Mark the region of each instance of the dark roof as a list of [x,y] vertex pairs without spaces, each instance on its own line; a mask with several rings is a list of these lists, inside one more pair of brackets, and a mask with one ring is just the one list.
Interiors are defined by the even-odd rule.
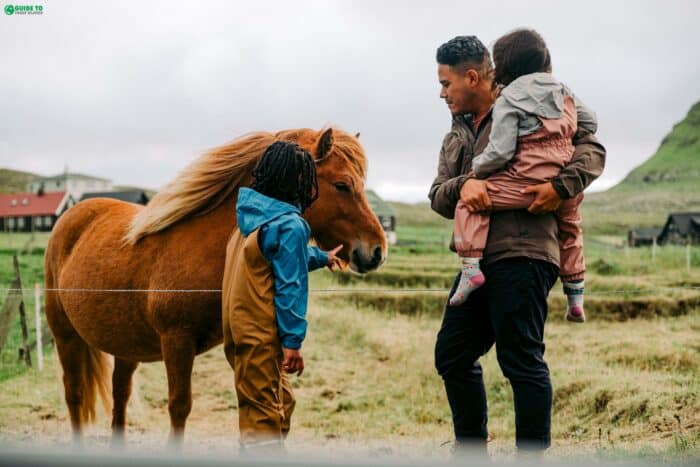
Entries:
[[668,218],[666,223],[660,235],[660,239],[665,239],[671,226],[673,225],[680,236],[688,236],[692,234],[700,235],[700,212],[688,212],[684,213],[671,213]]
[[677,226],[679,232],[683,234],[688,234],[692,231],[697,229],[700,225],[700,212],[688,212],[686,213],[674,213],[670,214],[665,227],[672,223]]
[[149,200],[148,196],[146,195],[144,191],[123,191],[119,192],[94,192],[84,193],[80,201],[91,198],[110,198],[138,204],[146,204]]
[[369,203],[374,213],[378,216],[395,216],[395,212],[391,206],[377,195],[374,191],[370,190],[366,190],[365,193]]

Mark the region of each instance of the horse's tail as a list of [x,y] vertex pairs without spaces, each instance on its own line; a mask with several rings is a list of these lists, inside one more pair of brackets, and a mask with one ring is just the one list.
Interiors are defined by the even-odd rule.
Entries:
[[96,415],[95,407],[98,394],[101,398],[106,413],[111,413],[112,402],[111,387],[111,359],[108,355],[89,345],[78,333],[67,316],[58,290],[60,286],[58,279],[63,265],[69,256],[73,246],[89,219],[78,219],[85,221],[80,223],[74,222],[76,215],[81,214],[81,210],[74,207],[62,216],[56,224],[48,243],[45,256],[45,305],[47,321],[53,333],[62,367],[65,396],[74,425],[92,422]]
[[[63,377],[66,401],[71,412],[71,418],[78,417],[80,424],[93,422],[96,417],[96,399],[100,397],[106,413],[111,414],[112,407],[111,378],[112,363],[111,357],[97,349],[92,347],[80,337],[71,325],[68,329],[65,325],[69,322],[65,316],[57,293],[46,293],[46,308],[47,316],[52,315],[54,324],[58,319],[60,329],[54,329],[54,336],[63,369]],[[47,286],[49,283],[48,277],[51,274],[47,274]]]
[[98,350],[86,345],[85,354],[86,362],[82,379],[83,399],[80,408],[81,420],[88,423],[94,421],[96,413],[95,408],[97,395],[99,394],[106,414],[111,414],[112,407],[111,378],[112,363],[108,355]]

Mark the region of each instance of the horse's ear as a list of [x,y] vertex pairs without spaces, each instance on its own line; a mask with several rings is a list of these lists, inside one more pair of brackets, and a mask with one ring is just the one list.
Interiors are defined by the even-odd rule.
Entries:
[[316,160],[320,160],[324,158],[329,154],[334,142],[333,132],[332,128],[328,128],[321,136],[318,142],[316,152],[315,154]]
[[359,139],[360,135],[360,132],[358,132],[355,134],[355,138],[358,139]]

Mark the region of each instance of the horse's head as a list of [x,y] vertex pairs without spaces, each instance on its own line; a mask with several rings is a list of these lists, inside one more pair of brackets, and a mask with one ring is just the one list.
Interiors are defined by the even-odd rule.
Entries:
[[299,137],[297,143],[312,154],[316,160],[319,191],[319,197],[304,214],[311,227],[314,238],[321,248],[328,250],[340,244],[344,246],[338,255],[345,260],[353,271],[363,273],[376,269],[386,259],[387,247],[385,235],[380,222],[369,206],[364,190],[366,170],[366,157],[357,137],[336,129],[331,128],[320,132],[310,132]]

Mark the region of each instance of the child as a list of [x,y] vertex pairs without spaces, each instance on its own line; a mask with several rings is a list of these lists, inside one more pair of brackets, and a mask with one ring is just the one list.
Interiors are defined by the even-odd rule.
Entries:
[[[493,107],[490,141],[484,151],[472,160],[473,175],[488,182],[499,190],[488,193],[495,210],[526,209],[533,200],[533,195],[522,194],[526,187],[546,182],[555,176],[570,161],[574,151],[572,139],[577,130],[594,133],[598,127],[594,113],[586,107],[563,85],[552,77],[550,54],[542,37],[534,30],[517,30],[500,38],[494,45],[495,82],[504,87]],[[585,268],[579,208],[584,195],[580,194],[574,198],[563,201],[555,213],[558,221],[561,277],[568,302],[566,320],[584,323],[583,297]],[[470,293],[484,284],[486,279],[479,265],[488,236],[489,214],[469,213],[460,200],[455,211],[455,244],[462,263],[462,273],[458,286],[449,302],[452,306],[464,303]]]
[[234,372],[238,406],[241,446],[244,451],[283,452],[283,441],[290,428],[290,420],[295,402],[286,372],[302,374],[304,362],[300,349],[306,333],[307,324],[305,319],[308,295],[308,272],[327,265],[331,271],[342,262],[336,255],[342,245],[327,253],[308,244],[311,229],[301,215],[318,197],[318,188],[314,161],[308,153],[294,143],[276,142],[266,150],[253,172],[254,180],[252,188],[240,188],[236,209],[238,225],[228,244],[223,284],[223,325],[225,354]]

